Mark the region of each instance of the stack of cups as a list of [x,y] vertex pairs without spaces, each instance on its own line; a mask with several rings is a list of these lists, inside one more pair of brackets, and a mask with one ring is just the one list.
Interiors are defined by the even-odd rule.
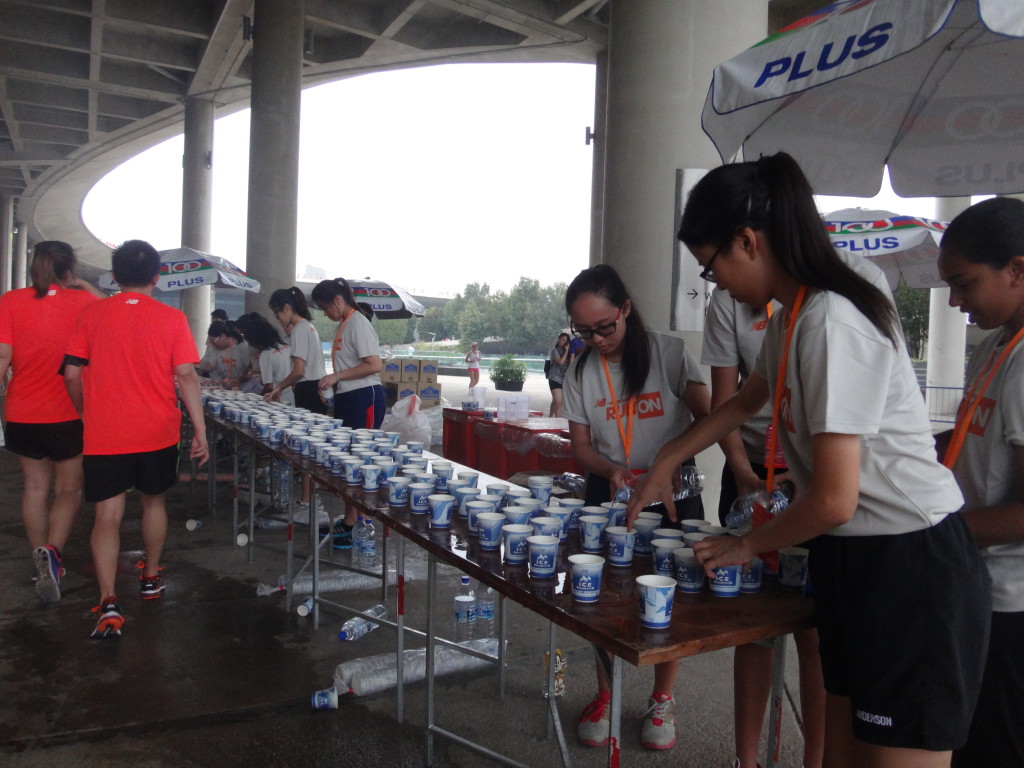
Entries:
[[549,476],[532,476],[528,478],[527,485],[532,496],[547,505],[551,497],[553,486],[553,478]]

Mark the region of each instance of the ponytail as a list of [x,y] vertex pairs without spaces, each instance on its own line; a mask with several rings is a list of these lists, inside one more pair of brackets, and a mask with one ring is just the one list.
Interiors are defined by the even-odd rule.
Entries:
[[294,286],[286,289],[279,289],[274,291],[270,298],[268,305],[274,313],[280,310],[283,306],[287,305],[291,307],[294,312],[308,321],[312,322],[312,318],[304,295],[298,287]]
[[36,294],[36,298],[44,298],[52,284],[62,284],[73,271],[77,261],[71,246],[61,241],[43,241],[35,244],[30,272],[31,282]]

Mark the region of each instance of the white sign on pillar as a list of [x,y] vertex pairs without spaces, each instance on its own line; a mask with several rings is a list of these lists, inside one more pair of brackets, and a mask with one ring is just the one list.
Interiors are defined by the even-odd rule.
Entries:
[[706,313],[712,286],[700,278],[700,269],[696,261],[676,236],[679,228],[686,199],[693,186],[707,173],[707,169],[676,169],[676,204],[672,236],[673,244],[672,297],[671,330],[703,332]]

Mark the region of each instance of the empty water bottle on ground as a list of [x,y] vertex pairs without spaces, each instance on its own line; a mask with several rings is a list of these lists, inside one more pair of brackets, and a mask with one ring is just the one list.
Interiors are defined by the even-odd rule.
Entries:
[[495,615],[497,594],[493,588],[478,582],[477,605],[476,639],[482,639],[496,636]]
[[[679,465],[676,471],[676,481],[674,485],[673,500],[676,501],[700,495],[704,487],[705,477],[695,465]],[[645,475],[638,475],[636,485],[623,487],[616,492],[614,500],[618,502],[629,502],[636,488],[645,483]]]
[[776,516],[779,512],[787,507],[794,494],[794,485],[787,481],[782,483],[780,487],[769,492],[765,489],[760,489],[752,493],[736,498],[725,518],[725,525],[730,528],[740,528],[754,520],[756,515],[763,514],[770,518]]
[[371,519],[360,514],[353,530],[353,554],[356,566],[365,570],[377,570],[380,566],[377,550],[376,531]]
[[[361,616],[355,616],[344,622],[338,636],[340,640],[352,641],[356,640],[367,634],[378,627],[379,625]],[[366,613],[377,618],[386,618],[387,614],[387,608],[381,604],[377,604],[367,610]]]
[[458,642],[474,639],[477,614],[477,601],[470,584],[470,578],[466,576],[461,576],[461,591],[454,597],[453,616],[453,639]]

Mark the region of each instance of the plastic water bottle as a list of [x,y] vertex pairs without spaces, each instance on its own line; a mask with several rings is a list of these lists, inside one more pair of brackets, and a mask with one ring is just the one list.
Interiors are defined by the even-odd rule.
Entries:
[[283,460],[279,460],[277,469],[278,481],[278,495],[277,502],[280,508],[286,507],[290,494],[290,486],[292,474],[291,464]]
[[[356,640],[376,629],[379,625],[360,616],[356,616],[346,620],[343,624],[338,636],[340,640],[351,641]],[[378,618],[387,618],[387,608],[381,604],[376,604],[365,612]]]
[[493,588],[481,582],[478,583],[479,593],[477,600],[477,616],[476,639],[496,637],[496,628],[495,615],[497,594]]
[[586,484],[586,479],[582,476],[576,473],[564,473],[556,476],[553,480],[553,485],[557,487],[573,493],[582,490]]
[[466,576],[461,576],[461,592],[455,596],[454,600],[453,621],[454,619],[453,638],[456,642],[461,642],[474,639],[476,618],[477,618],[477,603],[475,595],[470,585],[470,578]]
[[372,520],[360,514],[353,530],[353,548],[357,566],[365,570],[377,570],[380,566],[377,549],[376,532]]
[[725,518],[725,525],[730,528],[740,528],[752,521],[759,510],[770,517],[774,517],[782,510],[786,508],[795,491],[792,483],[784,482],[781,487],[770,492],[764,489],[739,497],[733,502]]
[[[676,475],[678,488],[674,491],[672,499],[676,501],[699,495],[703,492],[705,477],[694,465],[681,465],[677,468]],[[645,475],[639,475],[635,487],[627,486],[620,489],[615,494],[614,501],[621,502],[629,502],[636,488],[640,486],[645,480]]]

